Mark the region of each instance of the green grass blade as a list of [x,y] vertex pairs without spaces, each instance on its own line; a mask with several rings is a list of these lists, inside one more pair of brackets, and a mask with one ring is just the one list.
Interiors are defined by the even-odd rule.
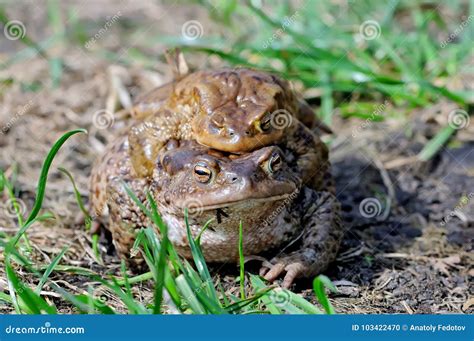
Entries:
[[[93,219],[85,207],[80,193],[71,174],[65,169],[61,167],[57,168],[62,172],[68,177],[71,182],[73,186],[73,190],[75,195],[76,201],[82,213],[84,214],[85,218],[84,223],[85,221],[86,231],[90,231],[92,224]],[[97,262],[103,265],[103,261],[98,247],[99,243],[99,234],[92,234],[92,249]]]
[[422,161],[426,161],[432,158],[444,145],[455,132],[457,130],[452,127],[448,125],[443,128],[425,145],[418,155],[418,159]]
[[[125,286],[126,294],[130,296],[132,293],[131,286],[129,281],[128,276],[126,272],[126,265],[124,260],[122,258],[121,263],[121,272],[123,279],[123,285]],[[118,285],[122,285],[120,283],[116,282]]]
[[100,279],[100,282],[114,292],[126,306],[130,313],[135,314],[148,314],[149,312],[142,304],[136,301],[131,293],[129,294],[122,290],[116,281],[112,277],[112,281],[108,281]]
[[19,229],[15,235],[9,242],[6,248],[5,252],[10,251],[12,247],[13,248],[14,248],[18,241],[24,234],[29,227],[36,222],[44,221],[45,220],[50,219],[53,217],[52,215],[47,213],[38,217],[37,217],[30,221],[26,223]]
[[241,313],[247,306],[256,304],[259,300],[271,291],[273,289],[270,287],[266,287],[261,290],[256,292],[253,296],[249,297],[244,300],[241,300],[236,297],[233,297],[237,300],[232,304],[226,307],[226,310],[230,313]]
[[86,217],[87,218],[91,219],[91,217],[88,211],[85,207],[82,197],[78,189],[74,179],[72,175],[69,171],[62,167],[58,167],[58,170],[67,176],[71,183],[73,187],[73,191],[76,199],[76,201],[79,207],[82,212]]
[[[268,295],[262,295],[261,300],[265,306],[272,315],[278,315],[283,313],[283,312],[278,306],[274,304]],[[265,283],[261,280],[259,276],[251,274],[250,277],[251,282],[252,286],[256,291],[258,290],[262,290],[266,287]]]
[[239,252],[240,272],[240,295],[242,300],[246,299],[245,294],[245,275],[244,266],[245,262],[243,248],[243,228],[242,221],[240,221],[239,228],[239,241],[238,248]]
[[200,244],[195,241],[191,233],[188,218],[188,212],[185,208],[185,222],[188,241],[190,246],[192,255],[197,269],[202,279],[207,293],[211,298],[215,302],[219,302],[215,288],[214,288],[212,279],[210,274],[203,254],[201,249]]
[[69,247],[64,247],[60,253],[54,258],[45,271],[42,277],[35,290],[35,293],[39,295],[42,289],[48,278],[59,262],[67,251]]
[[37,192],[35,202],[32,210],[25,223],[26,224],[30,223],[38,214],[41,208],[44,197],[47,179],[49,169],[52,163],[54,158],[59,150],[66,141],[72,136],[79,133],[87,133],[86,129],[76,129],[78,130],[73,130],[66,133],[57,140],[51,149],[43,163],[37,187]]
[[335,313],[334,309],[329,301],[324,288],[329,288],[332,292],[337,292],[336,288],[329,279],[329,278],[323,275],[320,275],[313,280],[313,289],[319,302],[325,310],[327,314],[333,314]]
[[[151,271],[132,277],[128,277],[126,281],[130,284],[134,284],[146,281],[152,279],[153,279],[153,275]],[[118,285],[122,286],[125,285],[125,278],[123,277],[115,277],[116,281],[117,281]]]
[[[97,299],[92,297],[92,295],[80,294],[82,295],[76,295],[75,298],[77,301],[81,303],[80,307],[82,308],[84,304],[85,305],[90,304],[93,311],[90,313],[95,313],[96,311],[102,314],[111,315],[116,313],[113,308],[110,307],[106,305],[101,301]],[[83,313],[87,311],[82,311],[82,309],[80,309]]]
[[152,220],[153,220],[153,215],[139,199],[136,195],[131,189],[124,181],[122,184],[127,194],[134,202],[146,216]]
[[194,314],[206,314],[206,312],[204,308],[198,300],[195,294],[192,289],[187,282],[183,274],[180,274],[176,279],[176,283],[186,302],[188,303]]
[[161,314],[161,306],[163,298],[163,288],[165,280],[165,274],[167,266],[167,253],[169,240],[168,239],[168,230],[166,224],[164,224],[158,212],[156,203],[149,193],[147,193],[148,201],[150,203],[154,224],[160,228],[161,239],[161,243],[158,258],[156,262],[156,271],[157,273],[155,282],[154,301],[154,307],[153,314]]
[[322,314],[322,312],[315,306],[299,295],[285,289],[267,287],[258,275],[251,275],[251,282],[253,287],[257,290],[263,290],[265,287],[273,290],[269,293],[261,297],[261,299],[271,314],[280,314],[284,313],[297,314]]
[[[18,296],[26,306],[29,312],[35,314],[47,313],[48,314],[56,314],[56,308],[48,304],[42,297],[37,294],[30,288],[20,281],[16,275],[11,265],[8,256],[5,260],[5,266],[10,289],[10,291],[12,287],[18,295]],[[15,301],[15,300],[12,296],[12,300]]]
[[0,192],[3,192],[4,189],[8,190],[7,191],[7,193],[14,209],[18,220],[18,224],[21,225],[23,224],[23,217],[21,212],[20,211],[20,207],[14,192],[14,189],[12,184],[7,178],[4,174],[3,171],[0,171],[0,182],[1,180]]

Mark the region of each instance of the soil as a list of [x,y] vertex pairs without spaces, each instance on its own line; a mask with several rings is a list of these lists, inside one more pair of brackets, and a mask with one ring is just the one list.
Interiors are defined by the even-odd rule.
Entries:
[[[451,108],[453,104],[440,102],[431,108],[413,110],[403,119],[391,119],[375,123],[335,118],[332,126],[335,132],[330,138],[331,155],[338,196],[342,204],[346,233],[337,259],[325,273],[338,288],[338,294],[330,293],[330,299],[338,313],[474,313],[474,142],[471,133],[459,132],[457,142],[445,148],[428,162],[419,162],[414,157],[443,122],[431,118],[442,108]],[[115,109],[120,103],[120,91],[112,84],[118,79],[132,98],[171,77],[163,62],[157,61],[154,71],[146,71],[139,65],[124,67],[78,49],[64,49],[59,52],[66,66],[59,86],[52,85],[48,62],[39,55],[15,63],[0,71],[0,80],[12,78],[13,82],[4,82],[1,89],[0,134],[0,168],[10,177],[14,177],[15,192],[21,200],[24,212],[28,212],[33,205],[37,180],[42,162],[55,140],[68,130],[81,127],[88,130],[88,135],[77,135],[67,142],[56,158],[50,173],[43,210],[54,213],[55,219],[31,227],[27,233],[33,250],[28,256],[38,264],[47,264],[65,246],[70,246],[61,264],[91,269],[101,274],[117,272],[121,265],[104,238],[100,245],[105,264],[98,264],[93,255],[90,236],[80,221],[81,215],[75,199],[71,183],[56,167],[63,167],[71,172],[85,201],[88,196],[88,178],[92,163],[125,122],[119,114],[103,128],[95,119],[97,111]],[[55,283],[75,293],[84,293],[90,285],[103,299],[109,299],[99,286],[84,276],[61,271],[51,274]],[[238,269],[233,265],[213,266],[213,274],[220,277],[229,291],[238,291]],[[17,230],[17,223],[9,209],[8,196],[1,197],[0,232],[12,234]],[[46,285],[43,293],[47,299],[53,301],[63,314],[74,310]],[[302,280],[292,289],[314,302],[310,281]],[[189,56],[192,67],[215,66],[217,62],[213,59]],[[135,293],[145,301],[151,298],[151,287],[144,283],[134,287]],[[0,290],[6,290],[4,266],[0,266]],[[19,269],[23,281],[33,283],[38,281]],[[0,303],[0,313],[12,312],[11,307]],[[110,301],[120,311],[125,311],[121,303]],[[29,91],[27,85],[40,87],[35,91]]]

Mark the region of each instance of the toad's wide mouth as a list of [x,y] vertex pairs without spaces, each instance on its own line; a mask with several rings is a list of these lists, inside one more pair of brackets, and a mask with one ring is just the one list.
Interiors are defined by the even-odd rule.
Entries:
[[283,129],[276,130],[271,133],[265,134],[259,134],[256,136],[248,136],[244,134],[236,134],[233,136],[223,136],[216,132],[214,134],[209,132],[209,128],[204,127],[196,133],[196,141],[203,146],[212,146],[212,148],[218,150],[239,155],[240,154],[254,151],[256,149],[276,143],[283,138]]
[[277,201],[286,199],[286,198],[290,197],[291,194],[282,194],[284,195],[279,195],[270,197],[262,198],[249,198],[218,204],[203,206],[202,209],[204,211],[214,210],[215,209],[236,206],[243,203],[249,204],[250,203],[256,204],[261,203]]
[[257,205],[265,203],[277,201],[284,200],[292,196],[295,192],[267,197],[249,197],[242,199],[237,200],[211,204],[207,205],[199,202],[199,200],[195,200],[185,201],[179,204],[178,203],[178,207],[183,210],[186,208],[189,210],[194,210],[202,212],[215,210],[218,209],[230,207],[234,207],[240,205],[250,206]]

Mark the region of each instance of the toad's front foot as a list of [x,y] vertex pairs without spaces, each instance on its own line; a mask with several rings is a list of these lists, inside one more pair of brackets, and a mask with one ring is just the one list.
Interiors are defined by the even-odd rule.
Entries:
[[305,277],[310,273],[314,273],[314,264],[312,264],[306,260],[307,256],[303,255],[300,251],[287,255],[283,255],[274,259],[269,263],[262,265],[260,271],[260,275],[270,282],[274,281],[279,277],[284,274],[282,285],[283,288],[289,288],[293,283],[296,278]]
[[342,237],[342,226],[339,214],[340,210],[339,203],[332,192],[316,192],[306,187],[304,194],[305,195],[304,204],[301,208],[304,213],[302,219],[302,223],[305,227],[301,238],[301,245],[298,250],[288,254],[283,254],[274,258],[270,265],[264,264],[259,274],[268,280],[272,281],[284,274],[282,286],[286,288],[290,287],[296,278],[305,277],[310,277],[319,274],[327,268],[328,264],[334,260]]

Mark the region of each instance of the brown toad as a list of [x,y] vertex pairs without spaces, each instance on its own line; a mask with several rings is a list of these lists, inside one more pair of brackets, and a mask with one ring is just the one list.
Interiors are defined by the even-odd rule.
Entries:
[[[266,146],[287,141],[289,145],[301,143],[293,133],[295,129],[307,129],[307,134],[312,134],[307,128],[318,128],[325,131],[330,131],[322,122],[318,121],[310,107],[303,101],[298,98],[288,82],[268,73],[246,68],[225,68],[217,70],[205,70],[183,75],[179,74],[176,81],[164,85],[139,98],[131,113],[138,121],[130,128],[129,136],[132,164],[134,169],[139,176],[148,176],[152,173],[156,156],[169,139],[186,140],[195,140],[199,143],[214,149],[235,153],[244,153]],[[305,151],[293,150],[296,154],[306,158]],[[316,164],[307,163],[309,169],[315,168]]]
[[[303,183],[300,169],[291,149],[275,146],[265,147],[244,155],[234,155],[212,150],[191,141],[177,142],[172,140],[162,151],[151,178],[136,178],[131,170],[131,163],[128,157],[128,140],[122,137],[110,149],[102,163],[108,167],[108,171],[103,172],[104,168],[96,167],[92,176],[93,193],[92,204],[98,214],[109,215],[108,227],[112,233],[115,245],[120,255],[135,266],[140,266],[142,261],[139,257],[129,258],[137,229],[148,225],[147,220],[124,190],[123,181],[136,193],[141,200],[146,201],[145,192],[149,191],[157,203],[160,214],[168,226],[170,239],[180,253],[187,258],[191,258],[184,222],[184,208],[190,209],[189,224],[195,238],[209,219],[214,219],[201,235],[201,244],[206,259],[211,262],[234,262],[238,260],[238,248],[239,222],[243,223],[243,248],[246,257],[271,250],[276,256],[267,267],[263,266],[261,274],[272,281],[284,273],[283,286],[289,287],[295,278],[313,276],[322,271],[335,257],[342,234],[341,222],[339,216],[339,205],[332,191],[326,152],[318,154],[320,163],[326,165],[326,181],[320,183],[318,189],[312,188]],[[106,182],[106,207],[94,195],[94,189],[100,190]]]

